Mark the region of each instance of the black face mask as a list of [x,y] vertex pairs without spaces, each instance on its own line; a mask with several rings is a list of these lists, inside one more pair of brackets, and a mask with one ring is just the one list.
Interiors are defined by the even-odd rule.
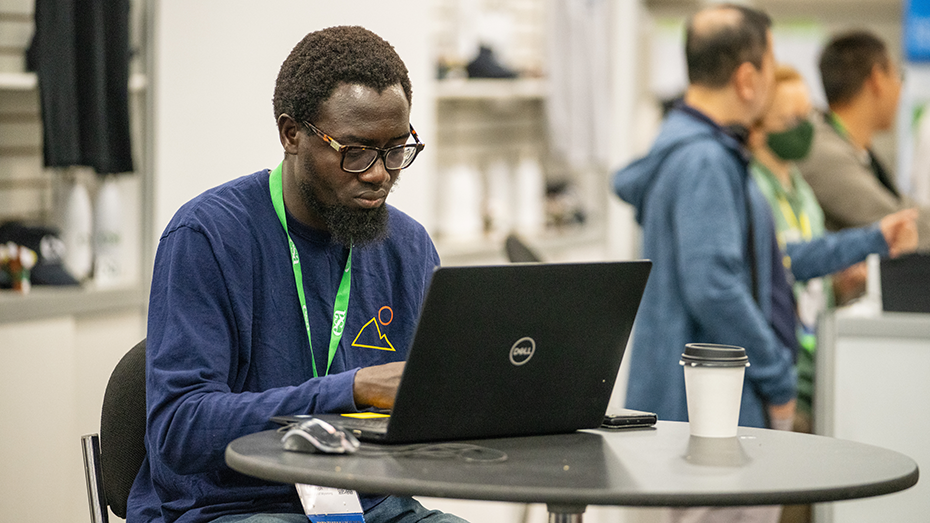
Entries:
[[814,130],[813,126],[810,121],[805,119],[800,122],[794,127],[779,133],[769,133],[767,140],[767,144],[770,150],[779,158],[786,161],[795,161],[804,159],[809,153],[811,148]]

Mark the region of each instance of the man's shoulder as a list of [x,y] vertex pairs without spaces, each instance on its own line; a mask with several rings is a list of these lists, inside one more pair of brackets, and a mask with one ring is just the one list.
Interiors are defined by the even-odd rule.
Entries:
[[656,141],[657,147],[666,149],[668,154],[676,156],[678,160],[687,163],[700,163],[706,161],[716,161],[736,159],[739,155],[739,146],[733,138],[728,137],[708,122],[699,119],[683,111],[672,111],[664,125],[660,134]]
[[744,179],[748,174],[748,165],[742,157],[742,153],[731,145],[714,136],[696,136],[693,140],[681,142],[669,151],[665,163],[665,170],[671,173],[680,182],[691,177],[696,181],[718,178],[739,181]]
[[257,210],[262,209],[264,197],[270,207],[270,196],[268,196],[267,169],[234,179],[204,191],[181,206],[170,222],[166,232],[181,227],[207,228],[219,226],[228,222],[247,222],[252,220]]
[[412,217],[394,206],[386,204],[389,212],[389,226],[391,234],[398,233],[406,237],[411,235],[416,236],[423,236],[428,237],[428,233],[423,225]]
[[796,164],[805,178],[814,177],[838,171],[847,171],[851,168],[865,168],[858,158],[855,147],[821,116],[814,116],[814,134],[813,143],[808,157]]
[[245,202],[252,203],[261,198],[266,197],[270,200],[270,195],[268,191],[267,170],[263,170],[236,178],[206,190],[188,202],[185,206],[198,207],[224,206],[230,202]]
[[381,242],[377,250],[389,255],[390,259],[413,260],[427,260],[431,263],[435,263],[438,258],[431,237],[423,225],[407,214],[393,206],[388,205],[389,215],[389,226],[387,238]]
[[653,202],[674,202],[682,198],[693,199],[707,197],[718,198],[720,189],[727,187],[736,188],[744,181],[747,174],[747,167],[736,142],[723,134],[709,124],[686,115],[676,116],[673,112],[664,130],[669,136],[659,138],[648,156],[629,168],[628,186],[635,188],[627,193],[631,195],[627,201],[638,202],[637,206],[645,206],[647,200]]

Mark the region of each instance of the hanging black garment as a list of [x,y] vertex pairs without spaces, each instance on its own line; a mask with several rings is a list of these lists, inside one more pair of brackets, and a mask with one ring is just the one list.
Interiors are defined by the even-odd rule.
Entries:
[[38,75],[42,111],[45,166],[50,167],[64,167],[78,165],[93,167],[98,173],[117,173],[133,171],[130,134],[128,87],[130,51],[129,28],[129,0],[36,0],[35,15],[35,33],[27,55],[27,66]]

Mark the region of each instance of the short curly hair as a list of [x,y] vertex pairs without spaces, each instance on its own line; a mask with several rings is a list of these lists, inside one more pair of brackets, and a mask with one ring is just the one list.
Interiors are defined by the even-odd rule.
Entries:
[[327,100],[340,83],[358,84],[370,87],[380,92],[391,86],[400,84],[409,104],[412,100],[412,89],[407,68],[394,49],[388,42],[367,29],[356,26],[336,26],[309,33],[293,49],[282,65],[277,77],[273,99],[275,120],[282,114],[287,114],[299,122],[312,121],[317,117],[321,104]]

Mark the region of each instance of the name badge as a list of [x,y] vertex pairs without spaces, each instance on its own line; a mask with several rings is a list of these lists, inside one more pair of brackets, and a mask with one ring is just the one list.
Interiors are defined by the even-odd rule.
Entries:
[[311,523],[364,523],[363,513],[357,493],[352,490],[339,489],[303,484],[295,484],[303,508]]

